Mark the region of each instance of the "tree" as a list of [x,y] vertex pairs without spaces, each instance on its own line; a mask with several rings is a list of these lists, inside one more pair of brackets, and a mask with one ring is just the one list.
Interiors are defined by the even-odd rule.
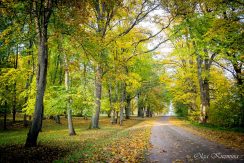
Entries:
[[[148,14],[156,9],[160,6],[158,3],[145,0],[138,5],[131,2],[113,1],[115,0],[107,1],[101,1],[98,0],[91,2],[90,6],[93,10],[95,19],[91,20],[88,24],[89,27],[91,27],[90,30],[93,30],[98,39],[99,49],[96,56],[95,61],[96,65],[95,66],[95,82],[96,106],[96,110],[94,114],[92,119],[92,123],[91,128],[99,128],[99,116],[101,104],[102,86],[102,79],[104,72],[105,74],[104,68],[106,65],[106,58],[108,54],[108,45],[117,40],[117,39],[126,35],[137,25],[145,18],[149,15]],[[135,6],[135,10],[131,13],[127,12],[126,6],[131,6],[129,7]],[[124,17],[130,17],[130,19],[124,19]],[[118,30],[119,32],[115,34],[114,31]],[[125,24],[124,28],[120,28],[123,27],[124,23]]]
[[37,78],[36,83],[37,81],[37,87],[36,100],[34,116],[33,121],[26,140],[25,146],[28,147],[36,146],[37,144],[37,138],[42,126],[43,110],[44,110],[43,99],[45,91],[46,85],[47,68],[48,60],[48,26],[50,17],[53,11],[54,5],[54,1],[52,0],[46,0],[40,2],[34,1],[27,5],[31,5],[33,6],[28,6],[28,8],[32,8],[35,14],[35,21],[38,34],[38,66]]
[[[196,0],[187,2],[183,1],[173,1],[164,1],[164,6],[172,15],[176,16],[176,24],[174,27],[175,38],[174,42],[183,41],[183,45],[180,49],[188,48],[186,49],[194,49],[194,51],[187,54],[190,58],[193,54],[196,61],[196,67],[198,79],[198,86],[200,97],[200,123],[206,123],[209,116],[208,114],[212,104],[211,100],[214,101],[211,96],[214,92],[211,87],[212,85],[217,84],[213,81],[211,81],[211,74],[215,66],[221,67],[233,74],[238,84],[241,83],[240,76],[237,77],[240,73],[240,66],[243,66],[239,56],[241,49],[238,45],[242,33],[241,30],[240,12],[242,12],[242,7],[240,7],[238,2],[231,2],[227,1],[223,2],[215,1],[200,1]],[[229,61],[226,60],[232,60],[231,62],[236,72],[230,71],[230,68],[225,67]],[[183,66],[185,62],[185,57],[182,61]],[[187,97],[186,95],[181,97]],[[182,103],[186,105],[186,102]],[[193,61],[193,65],[195,65]]]

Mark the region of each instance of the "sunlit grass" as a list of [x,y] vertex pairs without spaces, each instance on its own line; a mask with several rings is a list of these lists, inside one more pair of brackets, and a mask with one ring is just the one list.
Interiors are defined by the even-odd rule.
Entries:
[[[106,117],[102,117],[100,120],[100,129],[89,129],[90,120],[85,120],[79,117],[74,117],[73,122],[75,128],[76,134],[75,136],[69,136],[68,134],[67,119],[63,117],[61,119],[61,124],[57,124],[54,120],[47,119],[43,121],[43,126],[38,138],[38,144],[43,150],[47,148],[62,151],[65,155],[55,156],[55,159],[49,158],[48,159],[53,161],[58,158],[60,162],[69,162],[73,161],[75,162],[78,160],[82,162],[92,160],[95,162],[100,160],[107,161],[108,159],[113,162],[112,160],[117,160],[122,159],[126,160],[135,161],[142,158],[143,153],[147,148],[149,144],[150,128],[152,127],[154,119],[133,118],[129,120],[124,120],[123,126],[115,125],[111,125],[110,119]],[[19,151],[23,152],[23,148],[28,131],[29,127],[27,128],[23,127],[19,129],[15,128],[10,128],[9,130],[0,132],[0,147],[5,148],[12,147],[7,150],[12,150],[12,148],[17,148],[14,153],[18,153],[18,147]],[[127,143],[136,144],[136,141],[142,140],[141,145],[137,147],[132,146],[130,150],[134,151],[134,155],[130,155],[131,152],[124,152],[124,154],[118,154],[117,148],[117,144],[121,143],[122,146],[127,149]],[[38,150],[38,146],[37,148],[34,150]],[[111,149],[109,150],[103,150],[105,149]],[[53,156],[45,156],[47,157],[51,157]],[[32,160],[31,155],[29,156]],[[45,152],[42,153],[45,155]]]

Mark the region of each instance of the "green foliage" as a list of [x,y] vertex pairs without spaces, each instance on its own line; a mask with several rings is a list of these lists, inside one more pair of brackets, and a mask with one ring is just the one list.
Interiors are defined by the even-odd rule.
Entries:
[[175,103],[174,104],[174,111],[177,116],[182,117],[187,117],[188,115],[188,106],[182,103],[177,102]]
[[[170,9],[172,15],[177,15],[173,29],[169,31],[173,34],[173,40],[175,48],[173,52],[164,62],[170,68],[174,69],[174,72],[170,74],[163,74],[160,80],[165,83],[172,95],[177,114],[185,116],[195,121],[199,120],[200,110],[204,91],[200,86],[201,79],[209,82],[210,104],[210,108],[208,117],[210,122],[216,125],[229,127],[238,126],[243,122],[243,101],[243,96],[241,92],[243,85],[243,74],[242,70],[243,60],[241,56],[243,49],[242,43],[243,41],[243,24],[242,19],[243,7],[236,2],[232,1],[221,2],[217,0],[215,1],[188,1],[173,1],[167,2],[163,1],[165,6]],[[229,71],[233,76],[234,81],[231,78]],[[196,61],[198,58],[198,64]]]
[[211,123],[217,126],[230,127],[235,127],[240,125],[242,116],[240,113],[242,112],[241,108],[243,108],[243,102],[239,93],[238,94],[238,90],[233,86],[227,90],[227,91],[225,96],[221,96],[214,101],[213,102],[210,109],[210,115],[209,115]]

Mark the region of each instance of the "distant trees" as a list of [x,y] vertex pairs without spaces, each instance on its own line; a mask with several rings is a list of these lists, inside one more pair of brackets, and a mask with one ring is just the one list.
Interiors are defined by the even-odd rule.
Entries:
[[[173,30],[175,34],[174,44],[176,48],[173,54],[177,61],[173,61],[177,71],[174,75],[176,81],[175,90],[178,86],[177,92],[173,89],[172,91],[176,93],[175,98],[175,105],[180,106],[185,105],[189,112],[187,113],[196,112],[193,114],[201,116],[199,119],[201,123],[206,123],[209,118],[213,123],[217,123],[220,125],[227,125],[222,122],[212,120],[215,118],[209,116],[217,116],[221,117],[222,113],[227,112],[224,114],[234,121],[227,124],[230,125],[237,121],[240,126],[243,122],[242,114],[243,103],[238,100],[242,98],[243,77],[237,79],[238,74],[244,73],[237,68],[243,65],[243,59],[241,59],[240,55],[243,50],[238,44],[242,42],[241,38],[243,34],[241,30],[243,24],[241,21],[241,13],[243,9],[238,2],[200,1],[196,0],[196,1],[187,2],[179,1],[171,1],[165,7],[170,10],[171,14],[176,15],[177,20]],[[216,104],[216,99],[226,96],[232,87],[240,91],[236,95],[232,94],[233,96],[237,96],[236,100],[231,101],[239,106],[234,105],[230,106],[227,101],[224,105],[229,107],[220,111]],[[230,72],[236,81],[235,83],[225,77],[225,74]],[[224,89],[223,84],[224,82],[226,86],[225,93],[220,91]],[[234,115],[228,112],[233,109]],[[224,69],[225,73],[220,72],[220,69]],[[217,77],[223,80],[215,80]],[[232,58],[236,58],[235,59],[234,64]],[[181,92],[181,96],[176,96]],[[231,87],[227,87],[227,85],[232,85]]]

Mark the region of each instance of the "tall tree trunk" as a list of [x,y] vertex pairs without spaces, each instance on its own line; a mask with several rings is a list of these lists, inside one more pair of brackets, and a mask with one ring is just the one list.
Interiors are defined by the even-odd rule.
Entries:
[[101,101],[102,85],[102,70],[100,65],[98,65],[96,69],[95,87],[95,91],[96,103],[96,108],[95,112],[92,117],[92,121],[91,128],[99,128],[99,117],[101,105]]
[[13,117],[12,118],[13,124],[16,120],[16,81],[14,84],[14,92],[13,105],[12,115]]
[[[16,120],[16,105],[17,99],[16,95],[17,97],[16,90],[16,80],[14,83],[14,86],[13,90],[14,92],[13,97],[14,95],[13,100],[13,107],[12,111],[13,117],[13,124]],[[15,59],[14,68],[16,70],[18,66],[18,56],[19,50],[18,49],[18,45],[17,43],[16,55]]]
[[203,67],[202,65],[204,64],[204,70],[206,74],[209,74],[210,68],[209,61],[208,59],[204,59],[204,63],[200,55],[199,57],[198,55],[197,60],[198,74],[198,78],[200,89],[200,97],[201,101],[200,112],[201,110],[200,117],[200,123],[206,123],[208,118],[208,112],[210,107],[210,103],[209,86],[209,77],[208,75],[203,78],[202,75],[203,71]]
[[111,120],[111,123],[114,124],[115,124],[115,113],[116,115],[115,110],[113,106],[112,93],[112,88],[110,83],[108,86],[109,103],[110,103],[111,117],[110,116]]
[[39,43],[38,48],[38,67],[37,78],[36,83],[37,81],[37,87],[36,100],[35,107],[34,116],[31,127],[27,136],[26,142],[25,145],[27,147],[32,147],[37,145],[37,138],[42,126],[43,110],[43,101],[46,85],[47,68],[48,62],[48,37],[47,33],[48,27],[48,22],[52,12],[52,1],[48,0],[48,2],[41,1],[41,3],[33,1],[33,6],[37,13],[36,17],[36,21],[38,32]]
[[150,117],[150,113],[151,115],[150,110],[150,106],[148,106],[146,110],[146,117]]
[[121,101],[122,105],[120,109],[120,119],[119,124],[122,125],[123,125],[123,114],[125,109],[125,105],[124,102],[125,104],[126,94],[126,89],[125,82],[122,83],[122,87],[121,94],[122,92],[121,97]]
[[47,65],[48,60],[48,56],[47,37],[47,26],[45,27],[43,27],[41,35],[38,52],[38,64],[37,83],[36,103],[35,108],[33,122],[28,134],[25,146],[28,147],[36,146],[37,140],[38,135],[41,129],[42,120],[43,116],[43,99],[46,86]]
[[139,92],[136,97],[137,109],[137,117],[140,117],[140,113],[139,100]]
[[[130,95],[126,93],[127,87],[126,83],[125,82],[125,91],[126,97],[125,95],[126,99],[125,112],[125,119],[130,119],[130,107],[131,99]],[[127,66],[125,66],[125,69],[126,75],[129,75],[129,70]]]
[[[73,125],[72,118],[72,110],[70,105],[71,101],[71,98],[69,97],[68,96],[67,109],[68,124],[69,134],[70,136],[75,135],[76,135]],[[67,92],[69,92],[70,86],[69,72],[68,61],[66,54],[64,54],[65,68],[65,87]]]
[[123,105],[120,109],[120,116],[119,123],[122,127],[123,123],[123,113],[124,109]]
[[7,103],[5,100],[4,111],[4,118],[3,129],[6,130],[7,128]]
[[28,126],[27,115],[25,113],[24,116],[23,123],[24,127],[27,127]]
[[115,122],[116,125],[118,122],[119,113],[120,112],[116,111]]

